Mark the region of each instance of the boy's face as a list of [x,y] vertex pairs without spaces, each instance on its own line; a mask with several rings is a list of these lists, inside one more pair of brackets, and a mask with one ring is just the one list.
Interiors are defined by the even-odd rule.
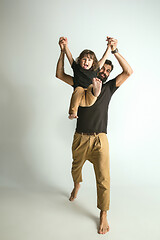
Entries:
[[84,56],[83,58],[81,58],[80,62],[80,66],[84,69],[90,69],[92,67],[93,63],[93,59],[90,59],[92,58],[88,55]]

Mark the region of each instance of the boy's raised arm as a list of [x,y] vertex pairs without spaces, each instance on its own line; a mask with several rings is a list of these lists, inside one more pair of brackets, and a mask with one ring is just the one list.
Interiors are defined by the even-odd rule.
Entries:
[[61,37],[59,40],[59,43],[61,51],[57,64],[56,73],[56,77],[60,79],[66,83],[72,86],[73,86],[73,78],[69,75],[65,74],[64,69],[64,58],[65,54],[64,50],[63,39],[65,38]]
[[68,47],[68,42],[67,38],[64,38],[63,42],[66,55],[68,59],[71,66],[72,66],[72,64],[74,60],[70,51]]
[[111,46],[109,42],[109,38],[107,36],[108,45],[107,43],[107,48],[101,59],[98,61],[99,68],[101,69],[103,66],[108,57],[111,52]]

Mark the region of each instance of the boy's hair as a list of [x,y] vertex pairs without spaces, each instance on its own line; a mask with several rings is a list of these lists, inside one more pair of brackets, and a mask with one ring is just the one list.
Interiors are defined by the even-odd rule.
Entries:
[[76,60],[77,64],[80,64],[80,60],[85,56],[89,56],[92,60],[93,58],[93,64],[91,68],[91,69],[95,71],[96,70],[98,69],[98,61],[94,52],[90,50],[86,49],[82,51],[79,56]]
[[114,67],[111,61],[107,59],[105,62],[105,64],[112,66],[111,67],[111,71],[112,71]]

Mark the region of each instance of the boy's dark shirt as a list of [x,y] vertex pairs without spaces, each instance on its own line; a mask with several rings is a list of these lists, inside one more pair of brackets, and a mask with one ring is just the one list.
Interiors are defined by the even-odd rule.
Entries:
[[80,133],[95,133],[93,132],[99,133],[103,133],[101,132],[107,133],[108,113],[108,108],[110,100],[113,94],[118,88],[117,86],[116,88],[116,78],[113,79],[103,84],[102,87],[101,93],[98,97],[96,101],[92,106],[88,107],[79,107],[78,110],[78,116],[76,128],[76,131]]
[[92,84],[92,79],[96,77],[97,77],[97,73],[98,73],[100,69],[99,68],[96,70],[95,71],[90,69],[84,69],[78,64],[74,61],[73,60],[72,66],[71,66],[73,70],[74,74],[73,80],[74,84],[74,86],[73,84],[74,89],[78,86],[80,86],[84,88],[88,88],[89,85]]

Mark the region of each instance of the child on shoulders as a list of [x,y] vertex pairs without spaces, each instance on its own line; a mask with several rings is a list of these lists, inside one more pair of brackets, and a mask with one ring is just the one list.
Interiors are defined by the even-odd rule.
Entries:
[[[90,50],[85,49],[87,50],[82,51],[77,59],[77,61],[75,62],[70,51],[68,47],[68,43],[67,38],[61,37],[61,42],[64,46],[65,53],[73,70],[74,74],[73,81],[74,83],[73,88],[74,86],[74,91],[72,95],[70,104],[69,113],[69,119],[71,119],[78,118],[77,114],[78,108],[79,106],[86,107],[92,106],[94,104],[101,92],[102,83],[100,79],[97,78],[97,74],[99,71],[103,66],[108,56],[111,51],[111,47],[109,43],[108,42],[107,48],[102,58],[98,61],[94,52]],[[108,36],[107,38],[107,42],[109,40]]]

